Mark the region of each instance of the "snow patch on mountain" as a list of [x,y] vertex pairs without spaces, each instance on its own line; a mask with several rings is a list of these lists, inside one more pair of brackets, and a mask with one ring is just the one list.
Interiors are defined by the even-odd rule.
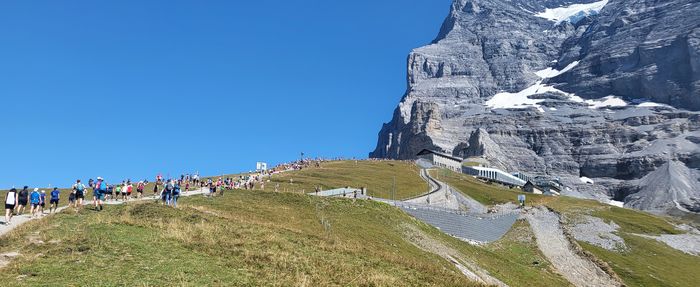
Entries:
[[543,79],[552,78],[560,75],[572,69],[579,64],[579,61],[574,61],[561,70],[557,70],[551,67],[535,72],[535,74],[539,77]]
[[644,102],[637,105],[639,107],[668,107],[668,105],[652,102]]
[[[558,93],[567,96],[570,101],[587,104],[589,108],[594,109],[614,107],[623,107],[629,105],[623,99],[613,96],[609,96],[599,99],[592,99],[586,100],[571,93],[567,93],[547,84],[543,84],[540,80],[533,85],[525,89],[515,93],[506,92],[502,92],[495,95],[484,104],[493,109],[522,109],[530,107],[534,107],[543,113],[544,111],[539,104],[546,100],[542,99],[531,99],[530,96],[547,93]],[[536,72],[539,76],[544,78],[548,76],[560,74],[576,66],[576,61],[560,71],[550,68]]]
[[595,109],[613,107],[623,107],[628,105],[628,103],[622,99],[614,96],[610,96],[604,97],[600,99],[593,99],[585,100],[582,98],[573,94],[568,94],[570,95],[569,99],[574,102],[583,103],[587,104],[590,109]]
[[567,21],[572,23],[576,23],[580,20],[591,15],[597,15],[602,8],[608,3],[608,0],[603,0],[601,1],[585,4],[574,4],[567,6],[549,9],[549,8],[542,12],[535,14],[535,16],[547,19],[547,20],[554,21],[557,25],[562,22]]
[[627,103],[623,100],[617,97],[613,96],[609,96],[596,100],[589,100],[583,101],[589,105],[589,108],[594,109],[610,107],[622,107],[627,106]]
[[539,80],[537,83],[525,89],[515,93],[505,92],[499,93],[495,95],[489,100],[485,102],[485,105],[494,109],[521,109],[530,107],[534,107],[541,111],[545,111],[538,105],[545,100],[541,99],[530,99],[529,96],[551,92],[566,94],[568,94],[551,86],[544,84]]

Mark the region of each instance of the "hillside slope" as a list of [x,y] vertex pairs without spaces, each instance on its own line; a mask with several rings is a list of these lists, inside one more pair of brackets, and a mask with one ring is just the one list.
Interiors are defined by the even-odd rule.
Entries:
[[[449,236],[411,217],[397,208],[376,201],[327,198],[306,195],[292,189],[285,192],[268,191],[228,191],[221,197],[194,196],[181,199],[179,209],[168,208],[154,202],[132,203],[121,206],[109,206],[102,212],[84,210],[79,213],[70,210],[19,226],[9,234],[0,238],[0,279],[9,286],[43,286],[47,285],[228,286],[272,285],[281,286],[479,286],[479,281],[501,282],[510,286],[571,286],[539,248],[536,235],[527,220],[519,220],[503,238],[492,243],[476,246]],[[571,198],[529,197],[531,204],[545,206],[559,214],[565,227],[587,255],[602,261],[629,286],[691,286],[699,279],[700,257],[686,254],[648,236],[686,233],[674,226],[680,222],[632,210],[606,206],[594,201]],[[405,162],[360,162],[329,162],[325,167],[285,172],[283,181],[294,178],[306,183],[341,182],[347,178],[347,172],[330,172],[329,165],[344,171],[354,166],[371,166],[378,178],[367,177],[371,181],[387,182],[383,177]],[[514,201],[519,193],[477,181],[468,176],[444,171],[432,172],[457,189],[487,205]],[[613,234],[623,237],[625,249],[605,249],[586,238],[578,238],[575,231],[587,216],[596,217],[620,226]],[[321,170],[324,177],[314,176]]]

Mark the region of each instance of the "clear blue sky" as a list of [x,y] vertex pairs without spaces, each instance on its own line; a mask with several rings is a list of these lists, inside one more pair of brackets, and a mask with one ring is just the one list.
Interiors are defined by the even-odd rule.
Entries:
[[0,96],[4,113],[0,121],[4,137],[0,141],[0,188],[25,185],[38,186],[68,186],[77,178],[87,179],[102,176],[112,183],[123,179],[151,179],[159,172],[172,175],[196,171],[206,175],[253,170],[256,161],[281,162],[296,159],[302,151],[311,156],[339,156],[364,158],[374,147],[381,124],[389,120],[406,87],[406,56],[411,49],[429,43],[437,34],[450,5],[450,0],[272,1],[37,1],[18,0],[0,2]]

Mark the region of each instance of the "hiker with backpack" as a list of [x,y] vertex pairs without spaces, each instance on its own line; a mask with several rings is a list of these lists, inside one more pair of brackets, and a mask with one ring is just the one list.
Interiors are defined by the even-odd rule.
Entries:
[[169,205],[174,187],[171,181],[169,180],[168,180],[164,183],[164,187],[161,196],[162,201],[164,204],[165,205]]
[[181,187],[179,183],[177,182],[174,183],[171,201],[171,205],[175,208],[177,208],[177,201],[180,195],[181,191]]
[[75,194],[75,200],[76,198],[75,207],[79,210],[83,205],[83,203],[85,196],[86,185],[82,184],[80,179],[79,178],[73,186],[73,191]]
[[98,177],[93,190],[94,202],[95,210],[98,211],[104,210],[103,209],[104,202],[105,198],[105,194],[109,191],[107,191],[108,188],[106,182],[100,177]]
[[60,191],[58,188],[54,187],[50,194],[51,198],[50,199],[50,213],[53,213],[57,210],[59,202]]

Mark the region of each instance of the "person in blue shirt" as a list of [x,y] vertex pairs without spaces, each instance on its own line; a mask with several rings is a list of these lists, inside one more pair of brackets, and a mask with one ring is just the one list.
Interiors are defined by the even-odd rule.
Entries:
[[101,177],[97,177],[97,182],[95,183],[93,193],[94,197],[94,201],[95,211],[99,211],[103,210],[103,206],[105,198],[105,194],[109,191],[107,191],[107,183]]
[[50,204],[50,213],[52,213],[56,212],[59,202],[60,190],[57,189],[59,188],[54,187],[50,194],[51,195]]
[[173,188],[174,190],[174,185],[172,181],[168,180],[164,182],[164,188],[161,194],[161,199],[164,205],[170,205],[170,203],[172,196]]
[[41,194],[39,192],[38,188],[34,188],[33,192],[30,195],[30,202],[31,206],[30,213],[32,214],[32,218],[38,216],[39,209],[40,205]]
[[46,194],[45,190],[41,190],[40,201],[39,205],[40,207],[40,215],[44,215],[45,204],[46,200]]

